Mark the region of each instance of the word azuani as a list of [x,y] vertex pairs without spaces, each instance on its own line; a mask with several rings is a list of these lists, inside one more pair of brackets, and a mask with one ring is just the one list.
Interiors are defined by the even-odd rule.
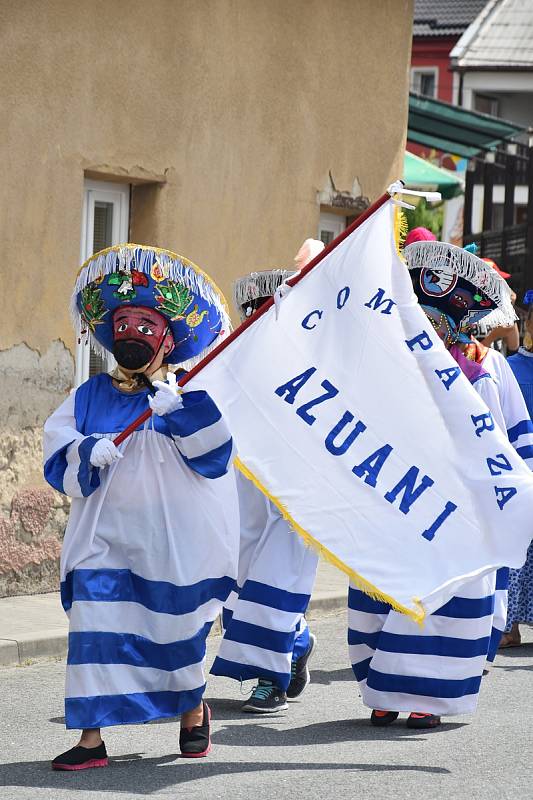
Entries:
[[[419,479],[420,469],[413,465],[383,497],[391,504],[400,496],[399,509],[403,514],[408,514],[412,506],[426,490],[434,484],[434,480],[425,474]],[[337,457],[345,454],[355,441],[368,428],[360,419],[354,423],[354,415],[346,410],[341,418],[326,436],[324,444],[330,454]],[[351,470],[358,477],[371,487],[376,488],[379,473],[393,450],[392,444],[384,444]],[[319,385],[326,391],[297,407],[296,414],[310,427],[317,419],[309,410],[337,396],[340,391],[326,378]],[[293,406],[297,395],[317,371],[317,367],[311,367],[275,389],[275,394]],[[436,533],[451,514],[457,510],[457,504],[447,500],[443,509],[421,535],[430,542]],[[366,303],[365,307],[383,314],[390,315],[395,303],[392,299],[386,298],[384,290],[379,288],[374,296]],[[480,437],[485,432],[495,431],[495,423],[491,413],[487,412],[477,415],[470,415],[476,436]],[[512,465],[504,454],[500,453],[486,459],[488,472],[493,476],[502,475],[504,471],[512,471]],[[413,353],[417,347],[424,352],[431,349],[434,343],[426,330],[404,342]],[[459,366],[434,370],[447,392],[461,373]],[[494,487],[498,506],[501,511],[507,502],[517,493],[516,487]],[[322,319],[324,311],[316,309],[305,316],[301,324],[304,329],[313,330]],[[336,305],[339,312],[346,304],[350,295],[350,287],[345,287],[338,292]],[[338,440],[344,434],[343,441]]]

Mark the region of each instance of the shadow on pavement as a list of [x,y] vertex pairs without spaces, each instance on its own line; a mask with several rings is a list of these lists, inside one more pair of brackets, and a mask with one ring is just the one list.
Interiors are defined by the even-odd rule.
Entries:
[[526,664],[514,664],[508,663],[520,659],[533,659],[533,643],[527,642],[515,647],[498,650],[497,659],[492,668],[500,670],[509,671],[520,670],[529,671],[533,671],[533,662]]
[[129,792],[139,795],[150,795],[167,788],[203,778],[260,772],[270,773],[275,772],[341,771],[348,772],[419,772],[433,774],[450,774],[446,768],[412,765],[320,762],[316,763],[258,762],[216,762],[209,759],[191,762],[175,756],[156,758],[143,758],[140,753],[111,758],[111,767],[104,769],[94,769],[81,772],[52,772],[49,761],[15,762],[0,766],[0,786],[63,789],[68,788],[72,792],[105,792],[117,795]]
[[[247,746],[268,747],[296,747],[321,744],[323,745],[334,744],[350,741],[392,741],[400,739],[417,742],[424,741],[426,736],[437,736],[462,727],[468,723],[444,723],[436,730],[415,730],[406,728],[401,721],[385,728],[378,728],[371,726],[368,719],[340,720],[335,722],[327,721],[284,730],[268,726],[274,722],[271,714],[268,718],[263,717],[264,723],[256,722],[245,725],[226,725],[212,735],[213,742],[229,746],[243,746],[244,740]],[[276,721],[283,722],[282,712],[276,712]]]
[[353,682],[355,687],[355,680],[353,672],[351,668],[342,668],[344,669],[330,670],[310,670],[312,684],[330,685],[331,684],[338,681],[349,681]]

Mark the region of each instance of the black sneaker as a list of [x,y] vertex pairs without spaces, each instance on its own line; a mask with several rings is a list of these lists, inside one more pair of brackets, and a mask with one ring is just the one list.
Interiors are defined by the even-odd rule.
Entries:
[[310,682],[310,673],[308,667],[308,663],[314,651],[316,643],[316,637],[311,632],[309,635],[309,646],[307,652],[292,662],[291,673],[291,680],[287,690],[287,698],[294,699],[301,695]]
[[412,712],[409,716],[406,722],[407,727],[418,729],[429,729],[437,727],[441,724],[441,720],[440,716],[435,715],[428,713],[424,713]]
[[251,713],[274,713],[288,708],[287,699],[287,694],[283,691],[274,683],[268,679],[259,678],[257,687],[255,686],[249,699],[242,707],[243,711]]
[[371,724],[375,726],[382,727],[387,726],[393,723],[398,717],[400,712],[391,711],[377,710],[373,710],[371,716]]
[[202,725],[189,728],[180,728],[179,744],[182,757],[187,758],[199,758],[207,756],[211,749],[210,728],[211,713],[208,704],[203,701],[203,718]]
[[86,748],[82,746],[77,746],[56,757],[52,762],[52,770],[72,771],[98,767],[104,767],[108,766],[108,759],[105,745],[103,741],[101,744],[94,748]]

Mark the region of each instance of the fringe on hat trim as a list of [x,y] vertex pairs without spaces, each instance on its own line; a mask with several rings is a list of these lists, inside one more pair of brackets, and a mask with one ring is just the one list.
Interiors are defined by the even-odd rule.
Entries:
[[507,327],[513,325],[517,318],[512,305],[510,288],[504,279],[491,267],[478,257],[460,247],[451,244],[435,241],[413,242],[403,249],[404,255],[409,269],[419,269],[428,268],[437,271],[449,271],[469,281],[483,292],[497,304],[498,308],[492,311],[483,318],[484,322],[492,327],[501,326]]
[[280,284],[295,274],[297,270],[279,269],[272,269],[263,271],[253,272],[243,277],[236,280],[233,285],[233,300],[238,309],[246,303],[261,297],[269,297],[273,295]]
[[[221,329],[228,331],[231,327],[228,306],[223,294],[216,284],[202,269],[186,258],[169,250],[150,246],[131,243],[125,243],[107,248],[94,254],[84,262],[78,271],[70,305],[70,314],[77,338],[82,339],[82,332],[86,327],[77,306],[77,296],[80,291],[99,277],[111,274],[119,269],[130,270],[129,264],[131,256],[137,251],[135,269],[149,276],[153,263],[152,255],[155,253],[166,279],[180,282],[214,306],[221,317]],[[103,356],[108,352],[88,330],[86,336],[96,354]],[[196,357],[186,362],[191,364],[202,359]],[[214,347],[212,345],[203,352],[202,357]],[[220,343],[220,337],[216,337],[215,342]],[[120,260],[117,266],[117,254]]]
[[422,626],[427,614],[426,610],[419,598],[412,598],[416,609],[409,608],[382,591],[352,569],[297,523],[280,500],[272,495],[268,490],[237,456],[234,461],[235,467],[248,479],[274,504],[288,524],[292,531],[299,535],[304,541],[306,545],[311,547],[323,558],[346,574],[359,589],[373,599],[388,603],[395,610],[406,615]]

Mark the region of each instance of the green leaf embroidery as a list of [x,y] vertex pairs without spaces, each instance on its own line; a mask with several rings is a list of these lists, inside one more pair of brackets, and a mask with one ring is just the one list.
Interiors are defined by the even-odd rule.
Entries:
[[93,282],[82,289],[82,316],[92,332],[94,332],[96,325],[102,322],[102,319],[107,312],[105,305],[101,297],[101,289],[97,287]]
[[166,314],[172,321],[184,318],[185,312],[191,304],[193,296],[188,288],[182,284],[169,280],[165,284],[156,286],[158,294],[156,298],[159,304],[158,310]]

